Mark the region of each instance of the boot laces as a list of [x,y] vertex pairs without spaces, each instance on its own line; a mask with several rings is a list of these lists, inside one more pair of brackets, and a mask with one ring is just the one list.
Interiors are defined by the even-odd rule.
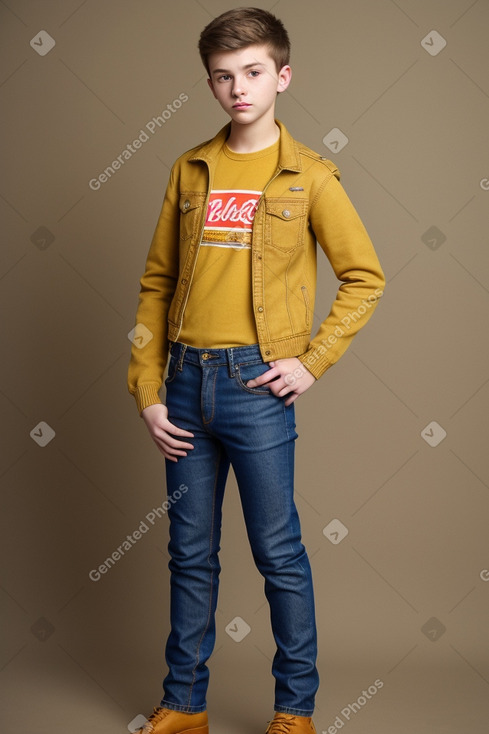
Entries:
[[147,722],[143,726],[139,731],[138,729],[138,734],[152,734],[154,730],[154,724],[162,720],[169,714],[169,710],[158,707],[155,707]]

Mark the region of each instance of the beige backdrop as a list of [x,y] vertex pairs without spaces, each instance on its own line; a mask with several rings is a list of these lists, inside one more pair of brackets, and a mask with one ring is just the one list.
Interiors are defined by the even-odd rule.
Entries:
[[[291,88],[279,98],[277,112],[294,136],[333,160],[373,239],[387,277],[386,293],[374,317],[339,363],[298,401],[297,500],[315,576],[322,680],[315,717],[318,732],[390,734],[487,733],[489,718],[488,600],[489,590],[489,466],[487,462],[489,265],[488,254],[489,0],[281,0],[255,3],[283,18],[293,43]],[[0,3],[2,34],[0,101],[3,113],[1,210],[4,227],[0,266],[3,349],[0,401],[3,423],[1,467],[3,640],[0,653],[3,729],[28,734],[115,734],[135,727],[160,699],[168,621],[167,520],[153,512],[165,498],[163,463],[126,389],[126,374],[140,279],[173,159],[187,148],[212,136],[227,120],[208,89],[196,48],[199,32],[212,17],[238,4],[224,0],[7,0]],[[258,734],[273,710],[272,641],[262,586],[248,547],[234,480],[230,480],[225,501],[218,634],[208,699],[212,734]],[[315,325],[326,315],[337,285],[324,256]],[[105,574],[93,573],[129,535],[130,547]],[[106,181],[98,177],[120,155],[124,161]]]

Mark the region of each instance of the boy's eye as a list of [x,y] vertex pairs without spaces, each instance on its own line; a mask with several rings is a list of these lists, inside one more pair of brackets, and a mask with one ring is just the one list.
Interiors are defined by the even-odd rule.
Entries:
[[[218,75],[217,81],[220,82],[226,82],[230,80],[232,75],[228,74],[223,74],[219,76]],[[247,73],[253,78],[255,78],[260,75],[260,71],[256,70],[252,70]]]

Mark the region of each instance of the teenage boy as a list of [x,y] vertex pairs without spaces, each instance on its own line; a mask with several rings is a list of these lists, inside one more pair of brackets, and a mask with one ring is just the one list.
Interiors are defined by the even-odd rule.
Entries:
[[[223,492],[230,463],[234,468],[254,562],[264,578],[276,648],[272,669],[275,680],[275,714],[266,731],[270,734],[314,734],[312,716],[317,688],[316,633],[312,577],[293,497],[294,401],[337,361],[371,315],[384,285],[383,273],[369,237],[340,184],[337,167],[291,137],[284,125],[274,118],[276,95],[286,90],[291,78],[289,37],[280,20],[260,8],[239,8],[227,11],[207,25],[200,37],[199,51],[209,76],[208,86],[231,120],[214,138],[180,156],[173,168],[141,283],[136,322],[146,338],[133,345],[127,383],[154,442],[165,457],[170,526],[171,629],[166,648],[167,675],[163,683],[164,697],[141,731],[153,734],[208,734],[206,699],[209,673],[206,663],[214,647]],[[316,277],[316,240],[325,253],[341,283],[330,312],[311,339]],[[170,350],[165,406],[158,397]]]

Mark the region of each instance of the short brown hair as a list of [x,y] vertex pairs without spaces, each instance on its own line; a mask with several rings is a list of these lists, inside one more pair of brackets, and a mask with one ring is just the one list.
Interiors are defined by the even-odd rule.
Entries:
[[213,53],[241,49],[254,44],[263,44],[267,46],[276,66],[277,72],[285,65],[289,64],[290,52],[290,42],[288,34],[282,22],[266,10],[253,7],[241,7],[229,10],[215,18],[205,27],[200,36],[198,47],[202,61],[209,75],[208,57]]

